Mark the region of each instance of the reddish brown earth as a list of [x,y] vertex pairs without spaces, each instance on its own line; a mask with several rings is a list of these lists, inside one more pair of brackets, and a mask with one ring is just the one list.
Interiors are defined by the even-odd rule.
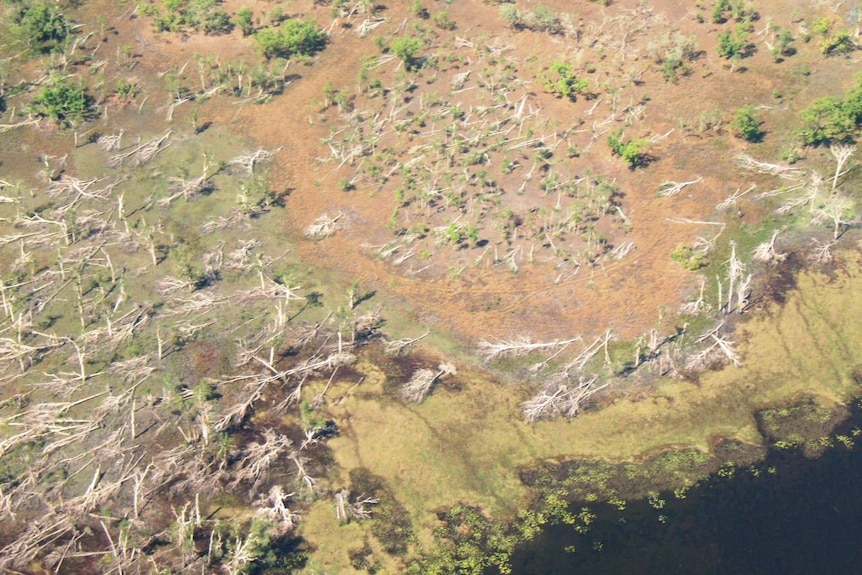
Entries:
[[[381,244],[393,239],[385,224],[396,203],[390,197],[360,184],[351,192],[339,191],[331,165],[317,161],[326,151],[317,143],[329,133],[336,117],[319,111],[324,86],[329,82],[337,88],[354,88],[362,54],[377,53],[369,38],[361,39],[350,30],[333,27],[331,43],[309,66],[292,62],[292,71],[301,76],[267,106],[243,105],[230,101],[204,108],[205,120],[227,123],[267,147],[284,146],[272,175],[275,189],[290,189],[285,221],[302,260],[341,273],[346,282],[358,279],[368,288],[398,299],[412,312],[415,322],[467,338],[505,338],[521,334],[549,338],[612,330],[623,338],[634,337],[658,320],[661,310],[673,310],[691,290],[693,276],[668,258],[678,243],[691,242],[704,227],[668,223],[669,216],[710,219],[716,203],[749,181],[730,164],[733,154],[746,146],[729,136],[696,129],[702,113],[720,109],[726,124],[730,110],[748,103],[774,103],[772,92],[794,82],[795,89],[820,94],[824,84],[808,87],[791,70],[817,56],[800,46],[800,54],[781,64],[774,63],[762,43],[756,55],[744,61],[747,72],[731,71],[715,52],[716,25],[694,23],[693,12],[680,2],[651,2],[653,14],[664,19],[663,29],[695,35],[704,55],[692,64],[691,73],[676,84],[665,83],[648,57],[626,64],[622,68],[644,70],[642,85],[625,86],[622,100],[646,101],[645,120],[631,129],[632,135],[650,137],[674,131],[649,150],[657,160],[645,168],[630,171],[617,159],[611,157],[601,137],[589,154],[572,161],[578,166],[618,180],[623,192],[622,209],[632,223],[629,237],[637,248],[622,261],[582,268],[576,277],[555,285],[558,272],[550,265],[530,264],[514,274],[500,266],[467,266],[459,278],[449,278],[444,270],[469,264],[481,252],[477,247],[448,253],[448,261],[416,276],[407,275],[358,247],[361,243]],[[432,1],[430,13],[446,8],[459,27],[452,33],[441,32],[440,44],[451,44],[451,37],[492,37],[513,46],[518,57],[565,57],[576,49],[574,41],[531,31],[513,32],[504,26],[496,7],[471,1],[445,5]],[[255,59],[253,41],[234,32],[229,38],[159,34],[139,20],[117,20],[121,39],[134,34],[136,50],[147,55],[142,66],[178,67],[200,53],[218,54],[223,61],[242,58]],[[583,27],[637,8],[635,2],[618,2],[607,8],[592,4],[546,3],[554,9],[579,13]],[[572,104],[556,99],[536,86],[531,101],[550,117],[578,117],[592,102]],[[320,243],[301,239],[302,229],[321,214],[344,213],[340,232]],[[692,179],[700,174],[705,181],[672,199],[656,199],[657,188],[663,181]],[[324,26],[331,22],[330,8],[298,1],[287,12],[311,16]],[[405,7],[392,5],[380,14],[396,23],[407,17]],[[758,8],[777,22],[789,26],[789,15],[771,12],[767,5]],[[616,64],[605,70],[599,60],[597,74],[611,79],[620,76]],[[753,148],[754,154],[774,155],[777,143]],[[258,15],[273,5],[260,2],[251,4]],[[772,125],[770,116],[765,127],[778,136],[785,128]],[[507,200],[517,207],[518,198],[510,194]],[[773,117],[787,117],[787,113],[777,109]],[[794,102],[778,104],[792,110]]]

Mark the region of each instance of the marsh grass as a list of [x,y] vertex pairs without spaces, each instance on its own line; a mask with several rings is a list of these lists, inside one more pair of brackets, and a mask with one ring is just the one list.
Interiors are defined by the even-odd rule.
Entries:
[[[436,520],[432,513],[457,501],[479,505],[497,519],[511,517],[533,497],[519,477],[519,471],[541,461],[605,461],[594,464],[578,490],[582,497],[636,497],[668,485],[684,488],[718,469],[733,454],[745,463],[757,457],[764,440],[758,429],[755,412],[796,404],[801,396],[814,397],[822,409],[830,410],[862,391],[853,376],[855,366],[862,362],[862,350],[848,343],[862,338],[862,309],[853,304],[856,290],[862,289],[858,256],[852,252],[845,254],[842,270],[830,276],[814,272],[802,272],[782,307],[773,304],[740,326],[744,367],[701,374],[698,382],[663,380],[647,391],[632,391],[572,420],[543,422],[528,426],[520,421],[517,392],[510,384],[484,380],[478,372],[461,369],[458,376],[462,390],[455,393],[440,389],[419,405],[407,405],[382,396],[386,373],[372,370],[360,386],[365,395],[353,394],[330,408],[336,419],[350,419],[341,436],[329,442],[339,468],[348,469],[360,466],[385,479],[395,497],[410,511],[420,542],[429,542]],[[322,545],[329,545],[329,535],[316,531]],[[672,446],[689,446],[677,452]]]

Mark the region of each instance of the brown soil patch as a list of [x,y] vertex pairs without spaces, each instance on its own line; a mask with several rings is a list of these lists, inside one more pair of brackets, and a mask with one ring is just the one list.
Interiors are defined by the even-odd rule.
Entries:
[[[522,334],[541,339],[611,329],[623,338],[635,337],[680,303],[693,283],[691,274],[670,260],[669,254],[678,243],[691,242],[704,227],[668,223],[668,217],[710,218],[711,207],[749,181],[730,164],[735,152],[749,147],[701,126],[705,115],[716,112],[726,125],[731,110],[748,103],[771,102],[773,91],[789,83],[788,68],[810,57],[808,50],[782,65],[774,64],[764,46],[744,62],[747,72],[730,71],[714,50],[717,25],[695,23],[692,13],[672,3],[653,6],[651,17],[663,16],[665,24],[654,24],[650,34],[674,30],[693,36],[704,55],[692,63],[690,74],[674,84],[664,82],[645,52],[628,62],[609,56],[604,64],[592,53],[582,51],[574,41],[542,33],[506,29],[494,6],[476,4],[446,6],[459,27],[452,33],[436,30],[438,52],[451,48],[454,38],[490,37],[506,45],[523,61],[538,57],[542,61],[520,67],[523,75],[556,57],[595,65],[594,83],[612,82],[624,102],[645,102],[644,121],[625,129],[633,136],[653,137],[671,133],[649,149],[656,159],[649,167],[631,172],[609,154],[602,135],[586,154],[569,162],[570,167],[618,179],[623,195],[620,207],[632,223],[628,237],[637,248],[622,261],[582,267],[577,276],[555,284],[561,273],[552,263],[523,264],[517,274],[486,260],[476,267],[473,262],[483,251],[476,247],[435,254],[435,265],[415,276],[377,259],[360,245],[364,243],[379,245],[394,239],[386,224],[397,204],[388,192],[361,184],[352,192],[339,191],[333,165],[318,162],[327,152],[319,143],[339,121],[334,114],[319,112],[326,84],[354,93],[362,54],[380,54],[369,38],[361,38],[350,28],[332,27],[332,43],[308,66],[290,64],[299,78],[287,87],[286,93],[264,107],[232,103],[212,113],[212,122],[229,122],[267,147],[286,146],[274,171],[275,187],[290,190],[286,226],[297,240],[300,259],[338,272],[348,282],[359,278],[366,287],[402,300],[416,322],[472,340]],[[243,57],[253,50],[252,40],[157,35],[136,23],[142,50],[159,52],[154,60],[182,65],[198,53],[214,53],[224,60]],[[573,104],[551,97],[535,81],[529,101],[550,118],[578,117],[596,102],[584,101]],[[590,4],[579,8],[578,17],[585,34],[599,24],[629,14],[637,6],[624,2],[606,8]],[[335,236],[319,242],[300,239],[303,228],[321,214],[342,214],[341,229]],[[674,199],[655,198],[662,181],[691,179],[699,175],[705,180]],[[328,8],[309,4],[295,8],[323,23],[330,22]],[[407,16],[404,7],[392,5],[381,14],[391,22],[399,22]],[[532,200],[509,193],[503,200],[506,205],[527,208]],[[642,83],[621,82],[623,73],[643,69]],[[607,102],[600,102],[588,122],[608,114]],[[441,77],[431,89],[419,82],[419,90],[444,89],[449,77]],[[779,13],[764,5],[763,12],[780,20]],[[366,104],[361,94],[354,99],[357,109]],[[564,12],[569,6],[551,3],[550,7]],[[381,35],[389,36],[393,29],[383,26]],[[758,147],[753,153],[776,151]],[[431,12],[444,8],[432,3]]]

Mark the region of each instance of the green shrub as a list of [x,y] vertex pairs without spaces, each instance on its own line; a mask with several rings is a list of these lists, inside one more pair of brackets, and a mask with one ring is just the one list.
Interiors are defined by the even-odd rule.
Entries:
[[128,103],[136,97],[140,91],[140,87],[138,83],[133,81],[130,81],[120,78],[117,82],[114,93],[121,102]]
[[615,132],[608,138],[608,142],[613,154],[621,157],[631,169],[646,164],[649,158],[646,152],[649,142],[644,139],[636,139],[625,142],[621,139],[624,131],[620,130]]
[[71,27],[67,19],[56,7],[43,2],[35,2],[23,7],[13,19],[11,30],[13,36],[32,51],[38,53],[46,53],[60,49],[71,32]]
[[254,32],[254,22],[253,11],[248,7],[242,7],[235,13],[233,23],[240,28],[244,37],[251,36]]
[[857,47],[848,30],[837,30],[834,34],[828,36],[821,41],[820,46],[821,53],[828,56],[846,54],[854,51]]
[[749,105],[736,110],[735,118],[731,121],[730,126],[736,136],[753,143],[762,141],[764,133],[760,128],[762,123],[757,117],[754,106]]
[[429,15],[428,9],[422,6],[421,0],[412,0],[410,7],[410,12],[415,16],[423,19],[427,19]]
[[499,13],[501,18],[510,29],[517,30],[524,27],[524,20],[522,15],[514,3],[502,3],[499,9]]
[[704,267],[710,263],[705,253],[699,251],[695,252],[691,246],[684,244],[679,244],[671,254],[671,259],[680,264],[686,269],[690,271],[695,271]]
[[650,45],[651,56],[659,66],[659,70],[666,81],[675,83],[679,76],[689,74],[689,62],[694,60],[698,54],[695,36],[688,37],[676,32],[670,34],[666,34],[655,43]]
[[530,18],[529,27],[534,30],[548,32],[552,34],[558,34],[562,32],[562,26],[560,20],[549,7],[539,4],[534,7]]
[[90,112],[90,99],[81,85],[74,83],[68,78],[55,77],[48,86],[44,87],[34,99],[31,105],[31,111],[37,115],[51,118],[59,123],[69,126],[75,125],[86,119]]
[[826,17],[822,17],[815,20],[812,24],[811,28],[813,32],[821,35],[826,36],[831,28],[833,24],[832,19]]
[[660,71],[663,77],[666,82],[674,83],[678,80],[678,75],[683,74],[687,74],[689,69],[686,63],[681,59],[669,56],[663,59],[660,66]]
[[718,52],[720,56],[726,59],[736,58],[739,59],[750,56],[754,48],[749,39],[749,26],[745,24],[738,24],[734,29],[733,33],[725,31],[718,35]]
[[589,84],[587,80],[583,79],[579,79],[575,76],[572,65],[558,61],[555,61],[548,70],[543,72],[541,76],[544,82],[543,87],[558,97],[562,98],[566,98],[574,102],[579,94],[586,94]]
[[771,49],[771,53],[774,59],[777,61],[784,57],[790,57],[796,53],[796,48],[793,46],[794,40],[792,33],[789,29],[784,29],[777,27],[775,31],[773,47]]
[[712,22],[719,24],[727,21],[727,13],[730,7],[730,0],[716,0],[711,13]]
[[272,58],[277,57],[288,58],[294,55],[310,56],[323,49],[328,41],[328,35],[318,27],[316,23],[310,20],[288,19],[277,28],[266,28],[257,32],[255,36],[258,46],[266,58]]
[[401,59],[404,63],[407,69],[411,70],[418,66],[417,55],[422,46],[422,42],[420,38],[406,37],[400,37],[392,40],[389,46],[389,51]]
[[436,26],[444,30],[454,30],[456,27],[455,21],[451,20],[449,13],[446,11],[441,11],[436,13],[432,16],[432,20]]
[[857,112],[858,102],[846,101],[836,97],[828,96],[817,100],[800,113],[801,124],[799,130],[799,134],[804,144],[815,146],[834,142],[849,141],[854,139],[861,119]]
[[161,6],[154,4],[146,5],[143,10],[144,14],[153,18],[154,25],[158,31],[167,31],[176,32],[184,30],[192,30],[209,34],[219,34],[231,32],[233,24],[229,16],[219,4],[219,0],[163,0]]
[[758,19],[758,14],[751,5],[742,0],[716,0],[711,13],[713,23],[721,24],[727,21],[731,17],[738,22],[746,22]]

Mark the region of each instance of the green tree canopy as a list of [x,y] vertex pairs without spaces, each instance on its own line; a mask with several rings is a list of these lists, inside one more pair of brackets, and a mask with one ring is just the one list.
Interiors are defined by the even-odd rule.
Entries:
[[829,144],[835,142],[848,142],[856,139],[862,126],[862,74],[859,74],[856,82],[847,92],[844,98],[829,96],[817,99],[813,103],[800,113],[801,124],[799,128],[799,136],[806,145],[814,145]]
[[74,125],[84,120],[90,112],[90,99],[86,94],[84,87],[73,82],[68,78],[54,78],[49,85],[44,87],[34,99],[31,105],[31,110],[38,115],[52,118],[58,122],[67,125]]
[[408,70],[415,68],[417,65],[416,57],[422,46],[422,42],[420,38],[406,37],[400,37],[392,40],[389,50],[403,61]]
[[628,141],[622,141],[623,131],[619,130],[608,136],[608,144],[613,154],[621,157],[631,169],[648,164],[649,158],[646,152],[649,145],[648,139],[635,139]]
[[764,133],[761,129],[762,122],[758,119],[756,111],[753,106],[750,105],[737,109],[735,117],[731,122],[730,126],[736,136],[750,142],[758,142],[762,140]]
[[545,89],[556,95],[557,97],[566,98],[574,102],[579,94],[585,94],[589,85],[588,80],[576,78],[572,65],[559,61],[555,61],[548,70],[542,73],[542,77]]
[[36,2],[29,4],[25,4],[15,18],[12,28],[12,33],[18,41],[29,47],[32,51],[42,53],[48,52],[58,49],[70,34],[71,30],[69,22],[57,7],[43,2]]
[[273,58],[277,57],[288,58],[294,55],[300,55],[309,56],[323,49],[327,43],[328,37],[326,33],[320,29],[314,21],[306,19],[288,19],[277,28],[266,28],[259,31],[254,35],[259,47],[266,58]]

